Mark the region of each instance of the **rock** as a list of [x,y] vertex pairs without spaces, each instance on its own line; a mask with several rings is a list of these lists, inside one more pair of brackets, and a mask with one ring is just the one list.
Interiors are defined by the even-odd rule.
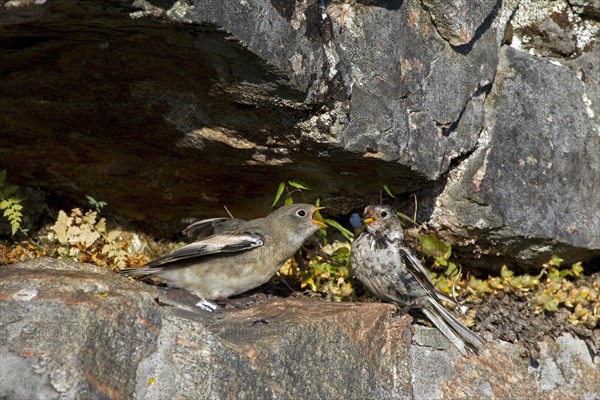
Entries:
[[117,281],[114,276],[89,272],[72,270],[72,263],[66,263],[63,269],[38,269],[26,263],[16,268],[2,267],[1,305],[2,335],[0,369],[3,378],[0,396],[4,398],[24,399],[81,398],[123,398],[135,377],[136,366],[143,359],[149,356],[155,347],[161,321],[149,290],[143,295],[133,290],[131,282]]
[[[598,216],[598,201],[600,190],[596,182],[600,182],[600,133],[598,116],[585,102],[585,84],[574,73],[564,66],[529,55],[507,46],[502,49],[498,75],[486,104],[489,108],[485,130],[479,149],[452,174],[444,192],[439,196],[432,220],[438,229],[456,237],[477,237],[475,243],[465,244],[483,256],[498,257],[504,261],[537,268],[553,254],[559,254],[569,262],[592,257],[600,253],[600,220]],[[489,257],[484,257],[482,261],[489,262]]]
[[600,1],[561,0],[550,2],[542,0],[521,0],[511,20],[512,45],[517,48],[526,50],[533,54],[544,57],[575,58],[588,51],[597,42],[599,23],[590,18],[597,18],[600,13]]
[[247,217],[261,216],[267,211],[278,183],[287,179],[302,179],[316,185],[321,199],[336,198],[342,213],[363,205],[364,198],[378,193],[384,182],[399,192],[411,191],[444,174],[453,159],[473,149],[483,121],[482,89],[492,81],[497,61],[497,36],[502,36],[505,22],[494,23],[493,1],[484,8],[467,9],[468,35],[478,38],[458,52],[436,33],[429,13],[441,16],[433,2],[426,11],[418,0],[366,4],[304,2],[291,5],[280,1],[111,2],[54,0],[46,2],[5,2],[0,38],[3,48],[1,99],[3,131],[0,152],[10,179],[21,185],[39,187],[81,201],[88,195],[107,202],[113,211],[131,218],[167,220],[181,217],[222,215],[224,203],[235,213]]
[[484,21],[495,18],[494,8],[498,7],[500,2],[493,0],[488,0],[476,3],[463,0],[457,1],[450,3],[437,0],[425,0],[424,4],[428,9],[439,34],[453,46],[459,46],[468,44],[475,38],[477,30],[483,27]]
[[589,17],[597,19],[600,19],[600,0],[569,0],[569,4],[570,4],[574,11],[580,14],[585,17]]
[[[341,48],[337,54],[342,65],[346,65],[352,78],[352,92],[348,126],[341,136],[344,148],[361,153],[366,157],[398,162],[395,174],[403,179],[389,181],[398,191],[403,191],[403,180],[408,178],[401,165],[408,165],[423,178],[437,179],[446,171],[451,161],[474,147],[482,123],[481,90],[492,81],[497,60],[496,39],[503,26],[488,26],[473,45],[458,52],[436,34],[428,13],[417,2],[406,2],[397,10],[391,11],[380,7],[352,10],[343,5],[329,7],[335,32],[339,32],[335,39]],[[385,40],[386,37],[401,37],[405,40]]]
[[[74,263],[41,259],[0,269],[0,373],[0,397],[15,399],[137,398],[150,399],[179,398],[366,398],[389,399],[455,398],[522,398],[561,397],[594,398],[600,395],[600,360],[589,352],[582,341],[567,334],[541,343],[541,358],[538,366],[520,357],[518,345],[493,340],[482,355],[463,358],[436,329],[410,324],[410,317],[393,318],[393,305],[377,303],[334,303],[305,299],[266,299],[259,305],[246,309],[221,309],[213,314],[166,306],[158,288],[110,274],[95,273],[83,264],[78,272]],[[44,263],[53,263],[52,269],[44,269]]]

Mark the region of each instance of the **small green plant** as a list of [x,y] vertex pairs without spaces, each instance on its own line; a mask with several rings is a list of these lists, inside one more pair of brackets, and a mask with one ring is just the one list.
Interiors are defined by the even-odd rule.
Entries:
[[99,201],[94,198],[91,196],[87,195],[86,197],[88,201],[88,204],[95,209],[98,214],[99,214],[103,207],[104,208],[107,204],[107,202],[103,201]]
[[305,202],[304,194],[301,190],[312,190],[311,186],[305,183],[295,180],[290,180],[286,182],[281,182],[277,190],[272,206],[273,208],[278,203],[282,196],[284,196],[284,205],[289,205],[293,203],[293,199],[292,195],[295,193],[301,194]]
[[486,279],[481,279],[471,276],[464,280],[459,266],[449,260],[451,253],[451,246],[430,235],[421,235],[420,239],[421,243],[420,250],[428,256],[433,258],[432,270],[441,269],[441,272],[431,272],[432,281],[437,290],[445,294],[475,302],[480,301],[483,296],[501,293],[507,293],[528,299],[535,312],[556,312],[562,307],[569,311],[569,322],[573,325],[583,324],[589,327],[594,327],[600,318],[600,282],[595,282],[591,285],[578,284],[573,281],[583,273],[582,262],[577,262],[566,268],[561,266],[564,260],[555,255],[545,264],[539,275],[522,274],[518,275],[505,265],[501,268],[499,276],[490,276]]
[[575,283],[573,279],[579,277],[583,271],[582,262],[573,263],[570,268],[561,268],[564,260],[556,256],[552,256],[551,260],[544,264],[542,272],[538,275],[539,285],[538,291],[533,295],[533,301],[537,312],[547,311],[553,313],[561,307],[565,307],[570,311],[569,322],[574,325],[582,323],[593,328],[600,317],[600,281],[593,282],[591,286]]
[[340,301],[351,296],[354,290],[350,280],[349,261],[351,242],[334,241],[332,244],[323,246],[318,254],[312,254],[308,270],[302,273],[301,287],[310,287],[312,291],[324,293],[337,301]]
[[392,193],[391,189],[386,185],[388,184],[384,184],[382,187],[385,192],[392,198],[396,198],[396,196]]
[[461,277],[460,269],[457,264],[450,260],[452,252],[452,248],[450,244],[442,241],[435,236],[424,234],[419,235],[419,252],[434,259],[432,269],[439,270],[441,269],[441,273],[430,272],[430,276],[435,287],[441,292],[448,295],[455,294],[455,287],[456,283]]
[[7,218],[11,226],[11,230],[13,237],[21,228],[22,216],[22,210],[21,199],[15,195],[18,189],[17,185],[6,185],[6,170],[2,170],[0,173],[0,211],[3,211],[3,216]]
[[[345,228],[338,222],[332,219],[323,219],[324,222],[328,225],[334,228],[341,233],[344,238],[350,243],[353,241],[354,237],[354,233],[349,230]],[[321,232],[324,238],[325,242],[327,242],[327,235],[326,230],[325,232]]]

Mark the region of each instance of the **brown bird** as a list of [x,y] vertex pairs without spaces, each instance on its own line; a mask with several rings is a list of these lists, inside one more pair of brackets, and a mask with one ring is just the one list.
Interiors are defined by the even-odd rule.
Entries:
[[267,282],[277,271],[301,246],[304,241],[320,228],[326,227],[317,211],[322,208],[307,204],[293,204],[279,208],[266,217],[247,221],[242,219],[224,218],[203,219],[190,225],[182,232],[190,237],[194,237],[196,241],[166,255],[153,260],[139,268],[121,270],[123,274],[130,276],[157,277],[169,285],[186,289],[202,299],[196,306],[209,311],[214,311],[216,305],[207,300],[221,300],[253,289]]
[[468,350],[476,353],[484,347],[485,342],[453,316],[440,302],[440,297],[446,298],[435,290],[427,272],[416,257],[412,253],[405,240],[399,218],[391,207],[382,205],[372,205],[365,208],[363,222],[365,229],[353,242],[351,250],[351,265],[355,275],[373,295],[382,300],[395,303],[401,307],[419,308],[462,354],[466,355]]

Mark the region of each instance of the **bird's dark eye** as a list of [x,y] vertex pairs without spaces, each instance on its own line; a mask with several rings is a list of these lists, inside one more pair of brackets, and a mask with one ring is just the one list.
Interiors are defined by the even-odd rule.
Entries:
[[383,218],[387,217],[388,213],[384,211],[382,212],[380,213],[382,214],[380,214],[382,218]]
[[302,210],[298,210],[296,213],[297,216],[302,217],[306,216],[306,211]]

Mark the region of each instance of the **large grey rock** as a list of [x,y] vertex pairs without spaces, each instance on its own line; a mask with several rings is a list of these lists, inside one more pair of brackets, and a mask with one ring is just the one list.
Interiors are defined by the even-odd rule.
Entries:
[[22,185],[37,186],[80,200],[90,195],[108,202],[113,211],[138,219],[157,219],[223,213],[223,204],[242,216],[264,215],[280,180],[302,179],[318,186],[321,198],[336,198],[336,208],[346,212],[387,183],[398,192],[411,191],[444,174],[452,160],[474,148],[483,119],[483,88],[491,83],[496,68],[498,37],[502,36],[506,20],[496,20],[497,9],[492,1],[483,8],[464,8],[471,42],[456,49],[437,33],[431,17],[440,6],[431,2],[425,10],[419,0],[395,1],[380,4],[267,1],[82,1],[50,0],[45,3],[21,1],[3,2],[0,36],[2,55],[0,156],[11,180]]
[[112,273],[101,273],[95,268],[69,262],[40,259],[0,269],[0,397],[10,399],[154,399],[177,398],[224,399],[278,399],[299,398],[398,399],[477,398],[503,399],[552,398],[597,398],[600,394],[600,370],[598,357],[590,355],[583,341],[566,334],[541,342],[540,365],[530,365],[529,360],[519,357],[519,346],[499,341],[489,342],[486,352],[479,356],[461,357],[437,330],[410,324],[410,317],[392,318],[393,305],[377,303],[334,303],[304,299],[270,299],[248,309],[221,310],[212,314],[168,306],[176,296],[141,283],[129,281]]
[[[401,175],[405,164],[428,179],[435,179],[445,172],[452,160],[473,148],[482,125],[481,90],[492,81],[497,61],[497,34],[504,27],[488,24],[474,43],[466,48],[456,49],[436,34],[428,13],[419,3],[407,1],[397,11],[383,8],[367,8],[363,10],[354,10],[343,4],[331,9],[333,26],[339,48],[337,54],[352,80],[349,121],[341,141],[345,148],[373,157],[399,163],[396,174]],[[389,183],[402,189],[402,181],[393,180]],[[386,40],[386,38],[403,38],[403,40]]]
[[[460,237],[478,237],[471,248],[485,255],[498,256],[526,265],[530,263],[539,265],[556,252],[571,261],[600,254],[600,220],[599,216],[600,180],[600,127],[596,106],[586,102],[586,85],[567,67],[529,55],[506,45],[501,52],[501,59],[494,87],[487,101],[488,112],[485,131],[477,151],[453,173],[444,192],[440,195],[432,221],[441,231]],[[600,66],[597,58],[594,65]]]

